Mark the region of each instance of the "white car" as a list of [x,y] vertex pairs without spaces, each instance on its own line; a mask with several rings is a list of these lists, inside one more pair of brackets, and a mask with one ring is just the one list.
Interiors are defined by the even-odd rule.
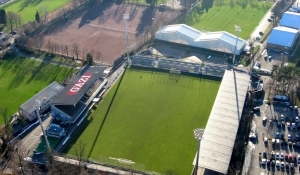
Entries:
[[281,168],[284,169],[285,168],[285,164],[283,160],[281,163]]
[[280,165],[280,161],[278,160],[276,160],[276,166],[279,167]]
[[276,160],[279,160],[280,159],[280,155],[279,152],[276,152],[275,156]]
[[298,155],[298,164],[300,164],[300,155]]
[[285,117],[282,113],[281,116],[281,121],[285,120]]
[[291,125],[290,126],[290,122],[287,122],[286,124],[289,129]]
[[292,123],[292,128],[295,129],[296,129],[296,124],[294,123]]
[[266,164],[266,159],[263,158],[261,164],[264,165]]
[[284,158],[284,153],[281,153],[280,156],[280,158],[283,162]]
[[299,121],[299,117],[297,115],[295,118],[295,122],[298,123]]

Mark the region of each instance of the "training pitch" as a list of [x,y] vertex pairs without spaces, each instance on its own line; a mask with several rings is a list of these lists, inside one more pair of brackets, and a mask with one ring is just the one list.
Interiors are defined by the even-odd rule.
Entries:
[[248,39],[250,35],[255,28],[266,13],[272,5],[272,3],[264,1],[252,0],[246,0],[242,1],[238,0],[211,0],[211,8],[208,8],[208,11],[202,9],[202,5],[201,3],[190,12],[186,17],[181,20],[182,23],[184,23],[201,31],[226,31],[235,35],[236,33],[234,25],[239,25],[242,29],[240,37],[244,39]]
[[[38,92],[54,81],[56,81],[60,83],[75,71],[70,68],[67,68],[33,59],[27,59],[22,57],[14,56],[4,56],[3,60],[0,60],[0,96],[1,98],[0,103],[0,107],[7,107],[8,111],[8,116],[9,118],[13,113],[18,112],[18,107],[28,100]],[[0,117],[0,126],[4,122],[2,117]]]
[[[128,159],[135,162],[130,168],[166,173],[190,174],[193,168],[192,164],[197,148],[197,141],[194,139],[193,130],[200,127],[205,127],[220,84],[220,82],[212,80],[173,74],[133,69],[127,69],[119,87],[117,82],[110,90],[98,107],[81,126],[82,132],[80,131],[78,139],[69,145],[78,145],[80,142],[85,144],[85,156],[97,161],[114,164],[120,166],[130,167],[130,165],[122,164],[112,158],[119,158]],[[74,150],[68,147],[67,154],[74,155]]]
[[45,32],[43,48],[47,50],[48,43],[57,43],[69,46],[70,53],[72,52],[74,43],[78,44],[79,56],[81,58],[85,57],[87,53],[91,53],[95,61],[113,64],[114,60],[118,58],[123,54],[126,53],[126,44],[125,21],[123,18],[123,14],[129,14],[128,25],[128,38],[130,50],[134,50],[143,38],[147,37],[149,33],[145,34],[146,31],[150,32],[151,27],[159,24],[164,20],[169,21],[179,15],[180,11],[169,10],[162,11],[158,8],[153,7],[141,6],[133,4],[117,4],[113,1],[103,1],[95,6],[90,7],[85,11],[75,16],[68,20],[56,25],[52,28]]

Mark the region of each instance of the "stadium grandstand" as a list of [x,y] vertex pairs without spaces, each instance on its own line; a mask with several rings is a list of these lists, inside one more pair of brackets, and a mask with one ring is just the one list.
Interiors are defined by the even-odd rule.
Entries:
[[136,55],[134,56],[132,56],[132,58],[131,65],[136,66],[148,67],[152,67],[154,66],[155,58],[150,56],[146,56]]
[[169,70],[174,69],[180,70],[182,72],[198,73],[198,75],[201,71],[201,68],[202,62],[200,59],[197,61],[193,61],[195,62],[189,61],[192,60],[188,58],[184,59],[168,59],[160,58],[158,61],[157,67],[161,69],[165,69]]
[[90,67],[86,67],[82,70],[76,75],[59,95],[51,104],[52,115],[55,120],[59,121],[63,124],[70,123],[74,123],[81,115],[89,105],[96,96],[98,94],[99,94],[108,81],[102,77],[103,73],[106,68],[105,66],[92,66]]
[[227,54],[233,54],[235,51],[235,54],[240,55],[246,45],[246,41],[240,38],[225,31],[209,32],[203,32],[195,29],[187,25],[183,24],[177,24],[173,25],[168,25],[163,27],[155,33],[155,39],[161,41],[186,45],[202,49],[207,49],[209,50]]
[[[205,129],[201,142],[200,147],[198,167],[204,168],[221,174],[227,174],[238,130],[245,102],[246,101],[250,78],[248,74],[236,72],[237,71],[226,70],[224,75],[217,95],[212,109],[207,123]],[[196,154],[193,164],[194,166],[196,163],[197,155]]]

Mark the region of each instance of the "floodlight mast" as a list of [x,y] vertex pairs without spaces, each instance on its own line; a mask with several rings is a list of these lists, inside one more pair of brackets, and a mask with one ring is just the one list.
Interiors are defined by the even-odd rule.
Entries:
[[123,14],[123,19],[125,20],[126,30],[126,44],[127,58],[128,63],[129,61],[129,48],[128,33],[128,25],[127,21],[129,18],[129,14]]
[[39,114],[40,110],[40,107],[41,105],[39,100],[36,100],[36,104],[34,106],[36,110],[35,111],[37,115],[40,125],[41,129],[43,133],[43,136],[45,139],[48,150],[48,153],[51,153],[52,152],[47,136],[45,131],[43,125],[42,121],[40,117],[40,112]]
[[238,40],[241,30],[241,27],[236,25],[235,26],[235,31],[237,32],[237,36],[235,46],[234,51],[233,55],[234,53],[233,60],[233,66],[235,62],[236,52]]
[[198,128],[194,130],[194,134],[195,138],[198,142],[198,148],[197,152],[196,161],[194,169],[194,174],[192,175],[197,175],[198,165],[199,158],[200,146],[201,141],[204,131],[204,129],[202,128]]

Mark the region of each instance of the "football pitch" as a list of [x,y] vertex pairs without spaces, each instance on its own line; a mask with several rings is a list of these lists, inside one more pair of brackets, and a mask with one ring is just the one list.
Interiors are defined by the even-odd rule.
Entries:
[[35,20],[35,15],[37,11],[40,11],[41,14],[41,9],[45,10],[49,13],[50,13],[71,2],[71,0],[37,0],[33,1],[27,0],[16,0],[10,4],[6,5],[4,8],[6,12],[11,11],[17,13],[22,16],[23,19],[25,23]]
[[[55,65],[49,63],[45,63],[34,59],[27,59],[23,57],[13,56],[5,56],[3,60],[0,60],[0,98],[1,96],[0,105],[1,108],[7,107],[8,111],[8,117],[10,117],[13,113],[18,112],[18,107],[28,100],[38,92],[54,81],[56,81],[60,83],[71,74],[75,71],[70,68],[68,68]],[[2,117],[0,117],[0,126],[4,122]]]
[[226,31],[232,34],[236,35],[234,24],[240,26],[242,30],[239,36],[244,39],[248,39],[250,35],[255,28],[266,13],[269,10],[273,3],[265,1],[253,0],[211,0],[211,5],[212,7],[207,10],[203,9],[201,3],[179,22],[184,23],[201,31]]
[[[136,163],[131,168],[156,172],[165,174],[168,173],[176,173],[182,175],[190,174],[193,168],[192,164],[197,148],[197,141],[194,139],[193,130],[200,127],[205,127],[218,90],[221,82],[213,80],[195,77],[172,75],[169,73],[155,72],[143,70],[132,69],[128,68],[118,88],[118,82],[113,86],[96,109],[83,124],[82,129],[77,140],[69,145],[75,145],[81,143],[85,143],[85,157],[98,161],[128,167],[111,158],[121,158],[130,160]],[[72,148],[66,148],[67,154],[74,155]]]

